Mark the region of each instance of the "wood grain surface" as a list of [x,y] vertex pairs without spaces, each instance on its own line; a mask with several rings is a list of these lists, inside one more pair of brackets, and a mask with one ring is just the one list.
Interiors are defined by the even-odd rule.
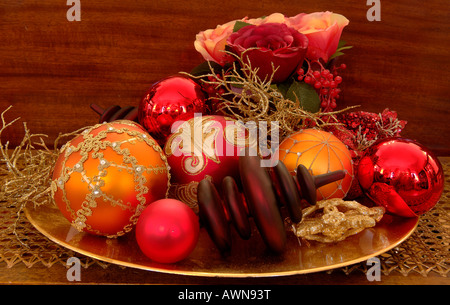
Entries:
[[[196,33],[223,23],[246,16],[253,18],[279,11],[291,17],[301,12],[331,11],[343,14],[351,21],[341,37],[354,47],[342,59],[349,67],[344,73],[343,93],[339,106],[361,105],[360,110],[380,112],[387,107],[398,112],[400,118],[409,121],[403,135],[417,140],[440,155],[450,155],[449,119],[450,39],[450,13],[447,0],[411,0],[391,1],[381,0],[381,21],[368,22],[365,14],[369,8],[364,0],[319,1],[315,0],[229,0],[225,1],[209,0],[155,0],[93,1],[81,0],[81,21],[68,22],[66,15],[69,6],[62,0],[1,0],[0,5],[0,111],[14,105],[6,115],[7,119],[21,117],[33,133],[47,134],[46,142],[51,144],[58,134],[72,131],[97,122],[98,117],[88,106],[94,102],[104,107],[111,105],[137,105],[143,94],[153,82],[181,71],[189,71],[203,60],[193,47]],[[7,129],[2,141],[10,141],[11,146],[17,145],[23,137],[23,125],[19,123]]]
[[[381,274],[381,281],[368,281],[365,274],[357,270],[347,275],[342,270],[335,270],[331,273],[323,272],[291,276],[256,278],[233,278],[199,277],[176,275],[141,270],[113,265],[103,268],[97,265],[93,265],[86,268],[81,268],[81,282],[69,282],[66,277],[67,267],[57,263],[50,268],[37,264],[30,268],[22,264],[18,264],[11,268],[2,268],[0,274],[0,285],[10,284],[17,285],[66,285],[73,284],[90,285],[94,284],[107,285],[185,285],[226,285],[230,287],[237,285],[245,289],[245,285],[320,285],[449,285],[449,279],[432,273],[425,277],[415,273],[405,276],[398,272],[387,275]],[[155,290],[156,295],[162,294],[159,290]],[[293,296],[289,295],[292,301]]]

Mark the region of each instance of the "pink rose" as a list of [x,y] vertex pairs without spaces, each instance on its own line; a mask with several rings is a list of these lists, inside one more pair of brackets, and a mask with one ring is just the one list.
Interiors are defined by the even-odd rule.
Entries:
[[229,62],[233,62],[234,58],[230,55],[224,52],[227,40],[230,35],[233,31],[234,26],[237,21],[231,21],[223,25],[219,25],[214,29],[209,29],[201,32],[196,35],[196,40],[194,43],[195,49],[202,55],[204,59],[209,61],[213,61],[223,66],[225,64]]
[[[218,25],[215,29],[210,29],[200,32],[196,36],[196,40],[194,43],[195,49],[202,55],[205,60],[213,61],[223,66],[224,64],[232,62],[235,60],[231,55],[224,53],[227,39],[233,32],[234,27],[237,20],[234,20],[222,25]],[[248,16],[239,21],[241,21],[250,24],[259,25],[265,23],[285,23],[285,15],[278,13],[274,13],[264,18],[248,19]]]
[[272,63],[276,71],[272,80],[273,83],[279,83],[285,81],[303,61],[308,47],[308,38],[294,29],[280,23],[265,23],[258,26],[254,25],[245,26],[238,31],[230,35],[227,41],[229,46],[240,56],[244,51],[249,50],[245,53],[244,60],[248,60],[252,68],[258,68],[258,76],[262,79],[268,80],[273,72]]
[[294,28],[308,37],[309,45],[306,57],[311,60],[323,59],[324,62],[328,62],[330,56],[336,52],[341,35],[344,27],[348,25],[349,21],[347,18],[339,14],[331,13],[333,12],[320,12],[309,14],[305,14],[303,13],[291,18],[286,18],[286,24],[289,26]]
[[286,23],[286,18],[283,14],[279,13],[272,13],[271,15],[264,17],[257,18],[253,19],[247,19],[247,16],[243,21],[245,22],[254,25],[259,25],[267,23]]

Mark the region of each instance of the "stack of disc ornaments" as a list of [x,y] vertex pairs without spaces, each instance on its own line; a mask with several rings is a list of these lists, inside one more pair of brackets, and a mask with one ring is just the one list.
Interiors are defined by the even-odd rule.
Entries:
[[[281,253],[285,250],[286,242],[286,232],[283,219],[279,209],[284,204],[292,222],[299,223],[302,218],[300,202],[301,198],[294,179],[287,170],[284,164],[280,162],[269,172],[260,165],[261,159],[257,156],[244,156],[239,158],[239,169],[243,192],[243,196],[239,193],[237,184],[232,177],[226,177],[223,181],[222,187],[223,197],[223,202],[214,186],[207,178],[201,181],[198,188],[198,194],[199,214],[213,241],[221,252],[228,252],[231,248],[231,235],[229,222],[233,223],[240,236],[244,239],[249,239],[251,233],[249,217],[253,217],[261,236],[269,249],[276,253]],[[301,193],[310,204],[316,204],[316,188],[341,179],[346,175],[343,171],[337,171],[319,176],[313,177],[304,166],[300,165],[297,171],[297,178]]]

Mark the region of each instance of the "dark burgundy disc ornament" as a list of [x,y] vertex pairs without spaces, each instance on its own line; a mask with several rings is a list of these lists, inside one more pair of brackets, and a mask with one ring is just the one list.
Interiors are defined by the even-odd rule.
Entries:
[[265,169],[260,166],[261,159],[256,156],[247,156],[239,158],[239,168],[241,180],[247,204],[254,219],[257,227],[262,237],[268,248],[277,253],[283,252],[286,244],[286,233],[283,220],[278,209],[276,197],[272,187],[272,183],[268,174]]
[[231,248],[231,234],[224,208],[218,193],[212,182],[207,179],[203,179],[198,186],[198,200],[203,204],[199,204],[199,215],[201,223],[207,230],[211,238],[219,250],[223,253],[229,251]]
[[235,181],[231,176],[228,176],[223,179],[222,185],[222,189],[224,201],[226,208],[230,215],[230,219],[234,225],[237,231],[242,238],[246,240],[251,237],[251,229],[250,224],[247,213],[245,207],[242,194],[240,193],[237,185]]

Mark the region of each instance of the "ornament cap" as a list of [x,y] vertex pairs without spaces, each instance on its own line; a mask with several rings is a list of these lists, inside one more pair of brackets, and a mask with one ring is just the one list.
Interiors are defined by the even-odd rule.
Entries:
[[90,108],[98,114],[100,115],[99,123],[116,121],[117,120],[129,120],[137,122],[138,118],[138,108],[133,106],[129,106],[121,107],[118,105],[113,105],[107,108],[106,110],[100,106],[94,103],[90,104]]
[[345,171],[341,170],[335,171],[328,173],[315,176],[312,176],[306,167],[301,163],[297,168],[297,180],[300,187],[301,194],[308,203],[312,205],[315,205],[317,201],[317,188],[342,179],[345,177]]

